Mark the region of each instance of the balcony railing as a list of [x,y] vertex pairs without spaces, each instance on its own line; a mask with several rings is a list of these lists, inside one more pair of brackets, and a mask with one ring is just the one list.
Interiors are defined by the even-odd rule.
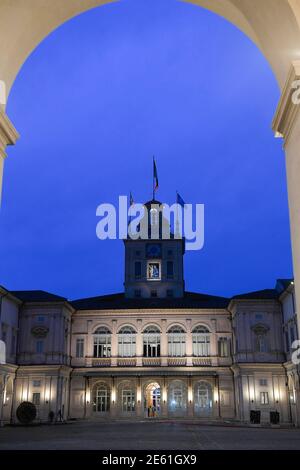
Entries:
[[92,366],[95,367],[110,367],[111,365],[111,358],[93,358],[92,361]]
[[[195,357],[189,358],[189,362],[187,357],[180,357],[163,356],[159,357],[143,357],[138,359],[138,365],[141,365],[145,367],[158,367],[163,366],[180,367],[188,365],[191,365],[199,367],[208,367],[213,365],[217,365],[219,362],[216,363],[217,358],[214,359],[214,363],[212,357]],[[89,367],[110,367],[114,366],[123,367],[135,367],[137,364],[137,357],[118,357],[113,359],[111,358],[88,358],[89,363],[85,364]],[[225,365],[229,362],[229,358],[220,358],[224,360],[222,362],[219,357],[220,363]]]
[[143,357],[143,366],[160,366],[161,364],[161,358],[159,357]]
[[187,358],[185,357],[168,357],[167,362],[168,366],[185,366],[187,361]]
[[136,358],[134,357],[129,357],[127,358],[118,358],[117,361],[117,365],[121,367],[131,367],[136,366]]
[[192,361],[194,366],[210,366],[212,365],[212,361],[211,358],[207,357],[193,357]]

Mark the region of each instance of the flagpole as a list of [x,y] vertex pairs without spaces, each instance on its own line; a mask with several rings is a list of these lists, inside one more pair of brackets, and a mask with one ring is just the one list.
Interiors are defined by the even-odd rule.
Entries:
[[178,211],[178,192],[176,189],[176,217],[175,236],[179,234],[179,228]]
[[152,182],[153,186],[152,190],[153,188],[153,201],[155,198],[155,191],[154,187],[155,189],[154,180],[154,155],[153,158],[153,180]]

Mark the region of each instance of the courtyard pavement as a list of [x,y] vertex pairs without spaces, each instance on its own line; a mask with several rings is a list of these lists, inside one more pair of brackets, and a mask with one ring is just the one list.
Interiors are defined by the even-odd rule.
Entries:
[[244,449],[293,450],[300,450],[300,429],[270,429],[229,426],[212,426],[195,423],[177,422],[150,422],[146,421],[130,422],[71,422],[66,424],[33,426],[29,427],[15,427],[7,426],[0,429],[0,450],[124,450],[240,450]]

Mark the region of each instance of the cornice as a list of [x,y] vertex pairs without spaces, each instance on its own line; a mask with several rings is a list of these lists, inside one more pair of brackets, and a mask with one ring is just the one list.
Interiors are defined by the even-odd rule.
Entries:
[[3,158],[7,156],[5,151],[7,145],[14,145],[19,137],[19,135],[17,131],[10,120],[9,119],[5,112],[0,108],[0,154]]
[[300,59],[292,62],[288,75],[286,83],[282,91],[281,97],[275,113],[275,115],[272,124],[272,128],[275,134],[275,137],[284,138],[284,148],[287,144],[290,136],[299,110],[300,104],[294,104],[292,98],[293,93],[295,93],[295,88],[293,88],[293,84],[296,80],[300,80]]

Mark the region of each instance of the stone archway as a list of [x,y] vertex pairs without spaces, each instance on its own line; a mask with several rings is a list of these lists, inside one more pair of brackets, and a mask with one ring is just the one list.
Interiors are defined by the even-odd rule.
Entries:
[[[300,129],[299,106],[292,105],[291,98],[292,91],[291,86],[296,79],[300,79],[300,0],[183,0],[189,3],[208,9],[230,21],[247,35],[260,49],[270,65],[282,91],[282,96],[272,125],[276,134],[285,139],[286,160],[292,245],[297,311],[300,312],[300,184]],[[0,7],[0,80],[4,83],[7,96],[22,65],[29,55],[49,33],[73,17],[90,9],[113,2],[113,0],[66,0],[27,0],[23,3],[16,0],[2,0]],[[6,146],[14,144],[19,135],[5,113],[5,102],[0,107],[0,195],[2,187],[2,179],[4,159],[6,155]],[[298,316],[298,326],[300,332],[300,321]]]

